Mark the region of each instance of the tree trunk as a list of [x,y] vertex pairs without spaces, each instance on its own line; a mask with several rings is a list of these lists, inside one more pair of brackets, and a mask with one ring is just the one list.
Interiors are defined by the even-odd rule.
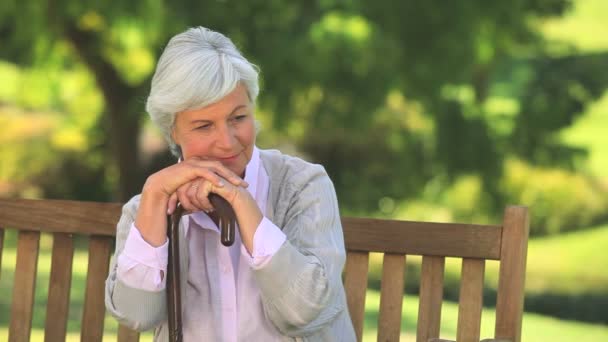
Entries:
[[139,156],[139,139],[140,127],[138,117],[133,113],[129,113],[131,107],[127,104],[134,99],[119,95],[109,101],[106,97],[106,102],[108,110],[106,114],[109,119],[109,131],[107,135],[110,140],[109,145],[112,157],[118,171],[119,179],[115,193],[120,201],[125,202],[136,194],[140,193],[143,185],[142,174],[142,168]]
[[84,62],[95,76],[96,82],[103,95],[105,102],[105,114],[107,119],[106,136],[109,141],[109,149],[112,161],[118,172],[117,188],[114,192],[117,200],[124,202],[134,195],[141,192],[143,181],[141,173],[141,166],[139,156],[140,110],[134,104],[142,88],[128,85],[120,76],[112,64],[105,60],[101,51],[103,47],[100,37],[93,32],[83,31],[73,25],[66,25],[65,33],[66,37],[73,45]]

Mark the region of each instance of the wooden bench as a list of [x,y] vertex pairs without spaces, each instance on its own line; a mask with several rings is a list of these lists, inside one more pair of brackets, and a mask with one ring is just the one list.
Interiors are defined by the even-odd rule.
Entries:
[[[416,342],[445,341],[439,339],[445,257],[462,258],[462,267],[457,332],[457,341],[479,341],[485,264],[485,260],[500,260],[496,310],[495,341],[519,342],[521,334],[527,243],[529,229],[527,208],[512,206],[506,209],[502,225],[481,225],[400,221],[357,218],[343,218],[344,236],[348,253],[344,277],[349,309],[358,339],[362,340],[365,300],[370,252],[384,253],[382,270],[378,330],[378,341],[399,341],[401,330],[406,255],[422,255],[422,260]],[[4,229],[18,229],[17,258],[10,318],[9,341],[28,341],[30,337],[40,236],[41,232],[53,233],[53,244],[45,329],[45,341],[64,341],[66,334],[75,235],[89,235],[89,260],[81,328],[81,341],[102,341],[105,314],[104,299],[104,287],[112,251],[116,224],[121,212],[121,204],[49,200],[0,199],[0,266],[3,246]],[[139,334],[121,326],[118,331],[118,341],[138,341]]]

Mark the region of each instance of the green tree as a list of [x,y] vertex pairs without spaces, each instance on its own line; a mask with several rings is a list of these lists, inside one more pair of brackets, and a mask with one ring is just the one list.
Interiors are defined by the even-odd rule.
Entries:
[[[546,157],[537,157],[551,147],[551,134],[569,122],[581,108],[606,86],[596,73],[606,66],[605,58],[580,59],[567,76],[555,77],[553,72],[568,63],[542,53],[546,47],[535,30],[531,19],[562,15],[570,6],[569,0],[523,0],[490,3],[480,0],[462,2],[428,1],[342,1],[338,0],[298,1],[159,1],[85,3],[73,0],[20,2],[12,0],[0,4],[0,36],[5,37],[0,57],[22,65],[36,65],[54,54],[56,45],[67,44],[70,48],[59,58],[58,69],[81,63],[93,75],[105,105],[98,127],[104,132],[111,167],[118,169],[117,197],[123,201],[140,190],[145,167],[139,159],[138,139],[141,129],[144,105],[154,64],[170,36],[192,26],[203,25],[227,34],[262,70],[263,90],[259,107],[272,114],[272,130],[289,137],[314,160],[324,164],[334,179],[344,204],[353,209],[373,210],[381,196],[405,197],[417,194],[429,180],[439,176],[449,180],[463,173],[479,172],[498,206],[500,195],[496,185],[505,154],[517,153],[535,162]],[[522,101],[521,109],[510,121],[511,129],[501,132],[495,130],[492,116],[486,111],[486,102],[499,81],[507,80],[523,64],[533,76],[519,83],[520,88],[508,95]],[[544,114],[548,108],[537,105],[541,96],[566,96],[573,100],[557,102],[551,111],[562,113],[551,116]],[[575,78],[578,84],[573,91],[561,82]]]

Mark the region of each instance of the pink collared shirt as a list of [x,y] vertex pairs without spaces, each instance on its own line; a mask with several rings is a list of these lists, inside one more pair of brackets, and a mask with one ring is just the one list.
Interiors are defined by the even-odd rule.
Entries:
[[[287,236],[273,223],[264,216],[254,235],[253,250],[251,256],[242,243],[238,229],[236,230],[235,243],[230,247],[219,247],[217,256],[220,267],[221,302],[225,304],[222,311],[222,328],[224,341],[238,341],[252,336],[241,336],[238,324],[246,318],[247,329],[255,334],[257,340],[271,341],[280,337],[278,331],[265,319],[262,306],[256,310],[250,307],[245,308],[237,305],[238,298],[258,298],[260,294],[251,270],[263,268],[285,241]],[[123,249],[117,261],[117,278],[130,287],[151,291],[162,291],[165,287],[166,281],[162,274],[166,273],[168,253],[168,241],[156,249],[143,240],[137,228],[133,223]],[[246,168],[245,179],[249,185],[248,190],[264,214],[266,208],[269,184],[269,178],[261,162],[258,149],[254,148],[252,157]],[[201,247],[197,244],[200,228],[217,232],[217,243],[221,245],[219,241],[219,228],[204,212],[198,212],[183,217],[182,220],[187,220],[186,234],[191,254]]]

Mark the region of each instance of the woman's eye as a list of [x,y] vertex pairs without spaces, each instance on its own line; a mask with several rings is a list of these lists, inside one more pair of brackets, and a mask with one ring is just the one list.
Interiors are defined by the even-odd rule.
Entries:
[[241,115],[237,115],[235,118],[236,121],[241,121],[245,119],[246,117],[247,119],[247,115],[245,114]]
[[205,130],[210,128],[211,126],[211,124],[203,124],[205,125],[197,126],[196,129],[201,130]]

